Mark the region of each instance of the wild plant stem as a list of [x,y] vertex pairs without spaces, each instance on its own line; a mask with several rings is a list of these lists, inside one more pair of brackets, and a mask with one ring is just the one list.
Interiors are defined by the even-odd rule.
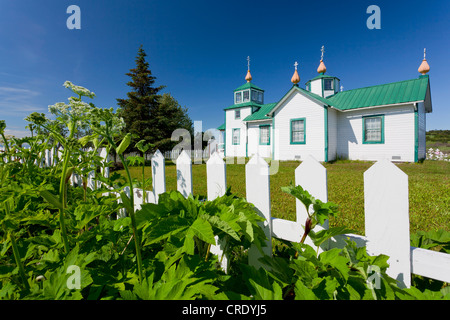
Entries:
[[210,252],[211,244],[209,244],[207,250],[205,257],[205,263],[207,260]]
[[29,290],[30,288],[28,282],[26,278],[24,269],[15,239],[14,235],[10,233],[10,237],[13,250],[14,257],[19,270],[20,277],[21,277],[24,287],[25,285],[26,290]]
[[61,203],[63,208],[59,210],[59,219],[60,227],[64,244],[64,248],[66,253],[68,253],[70,248],[69,247],[67,233],[65,225],[65,220],[64,222],[65,216],[64,209],[66,205],[66,183],[65,179],[69,162],[70,153],[68,149],[66,148],[65,147],[64,156],[63,168],[61,176],[59,192],[60,200]]
[[[9,237],[10,237],[13,250],[13,252],[17,267],[18,267],[20,276],[24,285],[27,291],[30,289],[28,281],[27,281],[23,265],[21,259],[17,244],[15,240],[15,236],[11,233],[9,233]],[[8,202],[5,202],[5,206],[7,215],[11,214],[10,213],[9,206]]]
[[11,160],[11,156],[9,146],[7,142],[6,138],[3,132],[2,131],[1,135],[4,142],[5,148],[7,152],[8,156],[7,156],[9,163]]
[[128,167],[122,154],[119,155],[119,156],[123,164],[126,171],[128,180],[130,187],[130,195],[131,209],[130,216],[132,224],[133,234],[135,245],[136,253],[138,268],[139,280],[141,284],[143,280],[143,272],[141,252],[140,244],[137,232],[137,228],[134,209],[134,192],[133,187],[132,180]]

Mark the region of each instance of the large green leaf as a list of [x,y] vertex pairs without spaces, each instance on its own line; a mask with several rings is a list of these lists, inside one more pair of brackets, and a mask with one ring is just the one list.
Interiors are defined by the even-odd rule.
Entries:
[[330,250],[322,252],[319,256],[321,262],[325,265],[327,265],[338,270],[344,279],[347,280],[349,272],[348,261],[344,256],[340,255],[340,254],[342,250],[337,248],[335,248]]
[[202,218],[208,221],[211,225],[211,226],[216,228],[222,231],[236,240],[239,241],[240,239],[239,235],[232,227],[227,221],[222,220],[222,216],[212,216],[208,215],[204,214],[206,215],[202,215]]
[[253,279],[249,279],[249,280],[255,291],[254,299],[259,300],[282,300],[283,296],[282,295],[282,290],[280,286],[277,282],[273,282],[272,286],[270,289],[263,286],[259,284],[254,280]]
[[323,229],[317,232],[315,232],[311,230],[309,235],[310,237],[313,241],[316,246],[320,246],[321,245],[326,241],[341,234],[351,233],[356,232],[351,229],[347,228],[344,226],[337,226],[339,227],[334,227],[327,229]]
[[215,241],[213,230],[210,223],[204,219],[200,217],[199,216],[189,228],[190,231],[201,240],[214,245],[216,244]]
[[153,223],[147,225],[143,230],[143,238],[145,245],[153,244],[169,237],[183,231],[187,230],[189,227],[189,221],[177,215],[173,215],[156,221]]
[[309,288],[305,286],[301,280],[298,280],[295,285],[295,291],[294,289],[295,295],[295,299],[298,300],[318,300],[318,298],[313,291]]
[[42,197],[45,200],[57,209],[64,210],[63,205],[58,198],[49,191],[47,190],[40,190],[39,193]]

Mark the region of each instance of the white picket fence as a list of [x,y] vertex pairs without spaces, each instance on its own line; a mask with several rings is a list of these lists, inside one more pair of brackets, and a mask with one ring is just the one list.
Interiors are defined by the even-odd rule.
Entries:
[[[410,287],[412,273],[445,282],[450,282],[450,254],[410,247],[408,183],[408,176],[389,160],[374,163],[364,174],[365,236],[350,234],[338,236],[319,248],[319,252],[336,247],[344,247],[346,238],[355,241],[358,246],[366,246],[367,252],[372,255],[385,254],[389,256],[388,274],[399,282],[400,287]],[[307,213],[303,204],[296,200],[296,221],[272,218],[271,213],[270,172],[268,163],[260,156],[254,155],[245,166],[246,190],[246,200],[255,205],[259,214],[265,218],[265,222],[261,224],[267,237],[264,253],[270,256],[272,251],[272,237],[294,242],[300,242]],[[314,197],[324,202],[328,202],[327,179],[327,169],[310,155],[295,169],[295,184],[300,185]],[[206,163],[207,175],[207,199],[212,200],[225,194],[227,189],[226,172],[226,164],[216,151]],[[152,191],[146,191],[147,202],[157,203],[159,194],[166,192],[165,175],[165,158],[159,150],[151,157],[152,181]],[[193,192],[192,181],[193,181],[191,156],[184,150],[176,160],[177,180],[177,190],[186,197]],[[262,254],[255,248],[249,248],[249,265],[260,266],[258,259]],[[143,190],[134,188],[134,199],[135,209],[139,209],[143,201]],[[54,164],[57,152],[47,151],[45,155],[45,165]],[[217,243],[210,251],[221,257],[224,243]],[[88,186],[94,188],[96,184],[93,171],[89,176]],[[99,154],[108,162],[108,156],[103,148]],[[222,267],[227,270],[228,262],[225,256],[222,260]],[[328,221],[322,226],[316,228],[328,228]],[[308,237],[306,243],[313,245]],[[109,171],[102,173],[108,175]],[[72,183],[76,182],[73,177]]]
[[[320,251],[345,245],[345,239],[353,240],[360,246],[366,246],[368,253],[372,255],[385,254],[389,256],[388,274],[397,280],[400,286],[410,287],[412,273],[450,283],[450,255],[438,252],[410,246],[409,220],[408,176],[392,163],[387,160],[376,163],[364,173],[365,223],[365,236],[349,234],[334,238],[318,250]],[[246,188],[246,200],[255,205],[259,214],[265,218],[263,226],[267,238],[264,254],[271,255],[272,250],[272,237],[289,241],[300,242],[307,213],[303,204],[296,200],[296,221],[272,218],[271,213],[271,204],[269,164],[262,158],[255,154],[245,166]],[[328,201],[326,168],[310,156],[295,169],[295,184],[300,185],[316,198],[324,202]],[[227,187],[225,161],[215,152],[207,162],[207,199],[212,200],[225,194]],[[165,158],[158,150],[151,160],[153,191],[146,191],[148,202],[157,203],[158,195],[166,191],[165,178]],[[176,160],[177,180],[177,190],[185,196],[192,194],[192,162],[188,153],[184,152]],[[262,254],[255,248],[249,248],[249,263],[255,266],[260,266],[258,259]],[[134,189],[134,198],[136,209],[141,208],[143,191]],[[221,256],[224,243],[218,243],[211,249],[212,253]],[[229,264],[225,256],[221,264],[226,271]],[[316,228],[328,228],[327,222],[322,226]],[[313,245],[308,239],[306,243]]]

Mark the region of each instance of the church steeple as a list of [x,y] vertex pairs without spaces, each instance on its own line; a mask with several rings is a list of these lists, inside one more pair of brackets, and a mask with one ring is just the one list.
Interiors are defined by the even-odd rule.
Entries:
[[248,55],[247,60],[247,73],[245,79],[248,82],[234,90],[234,105],[252,104],[261,105],[264,103],[264,90],[260,88],[251,82],[252,78],[250,71],[250,58]]
[[316,94],[322,97],[327,97],[335,94],[339,92],[340,84],[340,79],[336,77],[325,74],[327,70],[324,61],[324,54],[325,50],[323,45],[321,48],[321,57],[319,66],[317,72],[320,74],[314,78],[310,80],[306,83],[306,89],[311,92]]

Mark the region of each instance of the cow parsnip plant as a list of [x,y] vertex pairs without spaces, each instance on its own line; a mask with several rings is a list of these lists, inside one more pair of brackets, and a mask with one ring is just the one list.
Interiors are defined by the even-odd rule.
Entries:
[[[94,93],[84,88],[66,81],[65,85],[75,94],[67,104],[59,103],[49,107],[57,119],[49,120],[42,114],[34,113],[27,118],[37,135],[21,139],[11,139],[5,146],[5,153],[0,156],[0,299],[260,299],[450,299],[449,286],[434,283],[433,288],[413,287],[409,289],[399,289],[394,280],[386,274],[388,256],[371,256],[350,241],[344,249],[334,249],[320,253],[304,243],[293,243],[276,240],[272,257],[264,256],[261,260],[265,267],[257,269],[247,263],[247,251],[252,244],[261,249],[265,242],[265,235],[258,223],[263,221],[252,204],[228,191],[226,195],[209,202],[192,195],[186,198],[176,191],[160,194],[158,204],[144,203],[139,210],[134,210],[133,197],[128,197],[122,188],[129,186],[132,194],[137,184],[145,187],[147,181],[136,182],[131,179],[123,154],[129,143],[129,135],[123,135],[123,122],[112,109],[102,109],[81,100],[94,97]],[[334,204],[321,202],[299,187],[289,187],[284,190],[313,208],[305,224],[304,238],[310,237],[317,246],[336,234],[347,232],[346,228],[337,228],[316,232],[314,226],[337,213]],[[114,148],[124,164],[127,175],[126,180],[116,173],[107,178],[98,173],[106,166],[97,155],[99,147]],[[39,167],[46,149],[57,144],[63,145],[62,161],[51,167]],[[211,246],[216,243],[216,238],[225,242],[224,252],[231,262],[227,274],[219,267],[224,255],[217,256],[211,252]],[[368,285],[370,266],[377,266],[380,271],[380,285],[378,289]],[[79,271],[79,289],[69,285],[70,270],[75,265]],[[432,236],[433,242],[444,248],[448,248],[448,235],[439,233]],[[100,185],[92,190],[85,182],[88,173],[94,170]],[[74,173],[81,177],[80,186],[71,186],[68,182]],[[80,128],[89,129],[90,135],[75,139],[76,134]],[[429,245],[431,243],[420,234],[414,241]],[[5,122],[0,120],[0,133],[4,139]],[[89,143],[95,146],[91,152],[81,150]],[[126,209],[127,216],[117,219],[119,210]],[[144,150],[149,146],[139,145]]]

